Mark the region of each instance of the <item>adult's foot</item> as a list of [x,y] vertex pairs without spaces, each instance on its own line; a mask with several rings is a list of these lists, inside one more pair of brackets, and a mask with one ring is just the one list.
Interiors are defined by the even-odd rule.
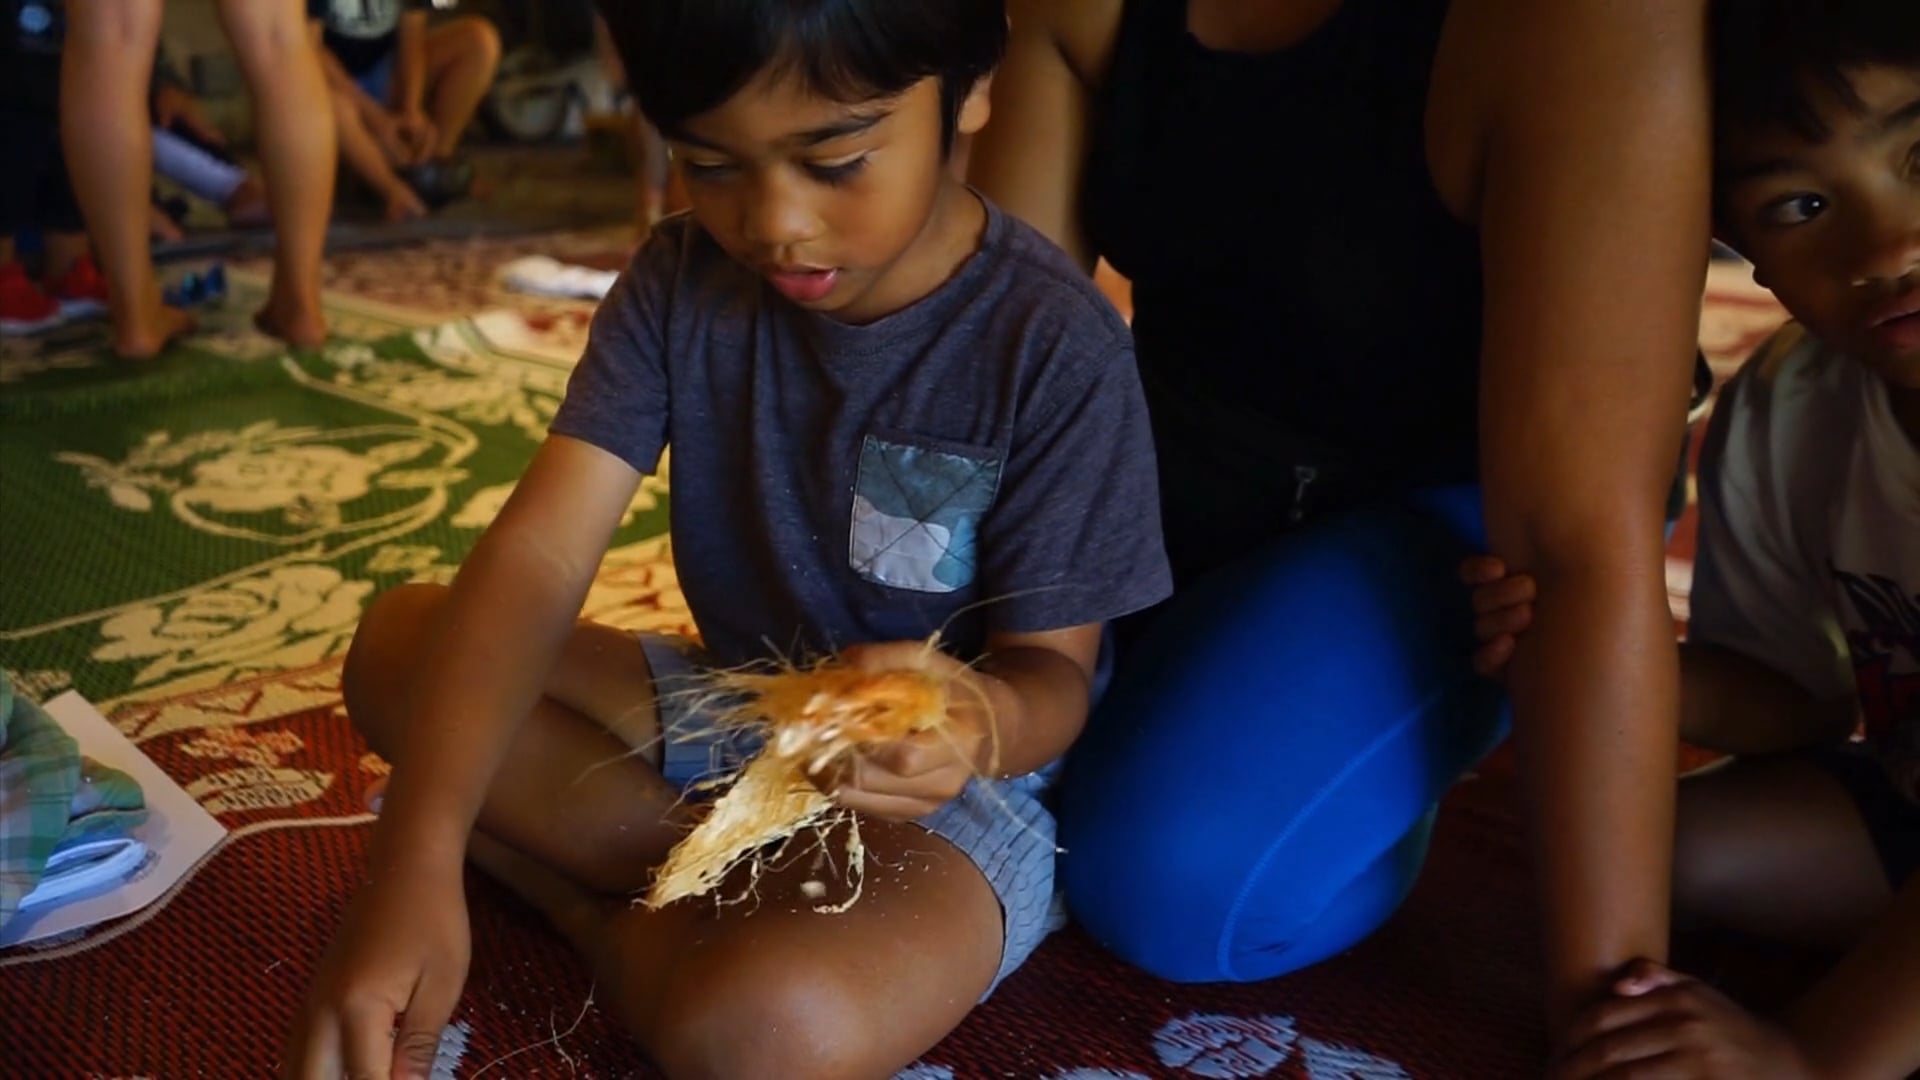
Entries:
[[198,324],[191,314],[179,308],[168,305],[156,297],[124,313],[118,313],[113,323],[113,350],[116,356],[126,361],[143,362],[154,358],[176,339],[194,330]]
[[317,296],[309,299],[291,297],[281,291],[277,284],[268,301],[254,316],[255,325],[261,332],[280,339],[295,348],[309,349],[321,347],[327,339],[327,326]]

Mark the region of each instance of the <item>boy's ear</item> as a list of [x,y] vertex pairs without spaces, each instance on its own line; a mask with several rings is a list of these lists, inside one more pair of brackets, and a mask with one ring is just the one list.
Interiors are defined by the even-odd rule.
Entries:
[[958,111],[955,133],[959,136],[970,136],[976,134],[986,126],[991,112],[991,88],[994,75],[990,72],[975,82],[962,102]]

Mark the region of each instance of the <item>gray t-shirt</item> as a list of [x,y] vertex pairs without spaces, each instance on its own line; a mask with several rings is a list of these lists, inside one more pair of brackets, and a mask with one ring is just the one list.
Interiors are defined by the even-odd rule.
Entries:
[[648,474],[671,441],[672,540],[678,577],[708,651],[724,665],[782,654],[801,659],[857,643],[922,639],[940,629],[956,654],[971,659],[989,631],[1033,632],[1104,621],[1150,606],[1168,594],[1151,435],[1127,326],[1065,255],[1036,232],[990,205],[981,249],[933,294],[870,325],[848,325],[797,307],[727,256],[688,216],[663,221],[603,302],[551,432],[594,444]]

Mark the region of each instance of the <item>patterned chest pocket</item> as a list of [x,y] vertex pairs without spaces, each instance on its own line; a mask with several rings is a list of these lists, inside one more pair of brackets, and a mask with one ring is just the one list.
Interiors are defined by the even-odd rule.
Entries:
[[995,499],[1003,465],[998,454],[988,450],[928,447],[891,441],[869,435],[864,438],[855,488],[850,529],[849,556],[850,566],[865,579],[885,586],[929,593],[949,593],[969,586],[976,578],[978,558],[977,536],[980,523]]

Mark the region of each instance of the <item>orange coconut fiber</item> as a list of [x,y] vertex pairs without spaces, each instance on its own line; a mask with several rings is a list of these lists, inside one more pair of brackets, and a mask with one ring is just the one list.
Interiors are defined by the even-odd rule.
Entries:
[[809,779],[862,747],[941,727],[947,718],[948,688],[946,677],[921,670],[862,671],[829,660],[812,667],[775,672],[724,672],[714,675],[713,699],[732,702],[715,721],[721,728],[754,727],[765,733],[764,749],[746,764],[696,827],[672,849],[643,902],[650,910],[713,891],[740,864],[750,865],[749,891],[764,870],[769,852],[804,830],[814,829],[821,839],[844,819],[850,828],[847,850],[853,896],[842,904],[819,911],[845,911],[858,897],[864,873],[864,850],[850,812],[834,803]]

